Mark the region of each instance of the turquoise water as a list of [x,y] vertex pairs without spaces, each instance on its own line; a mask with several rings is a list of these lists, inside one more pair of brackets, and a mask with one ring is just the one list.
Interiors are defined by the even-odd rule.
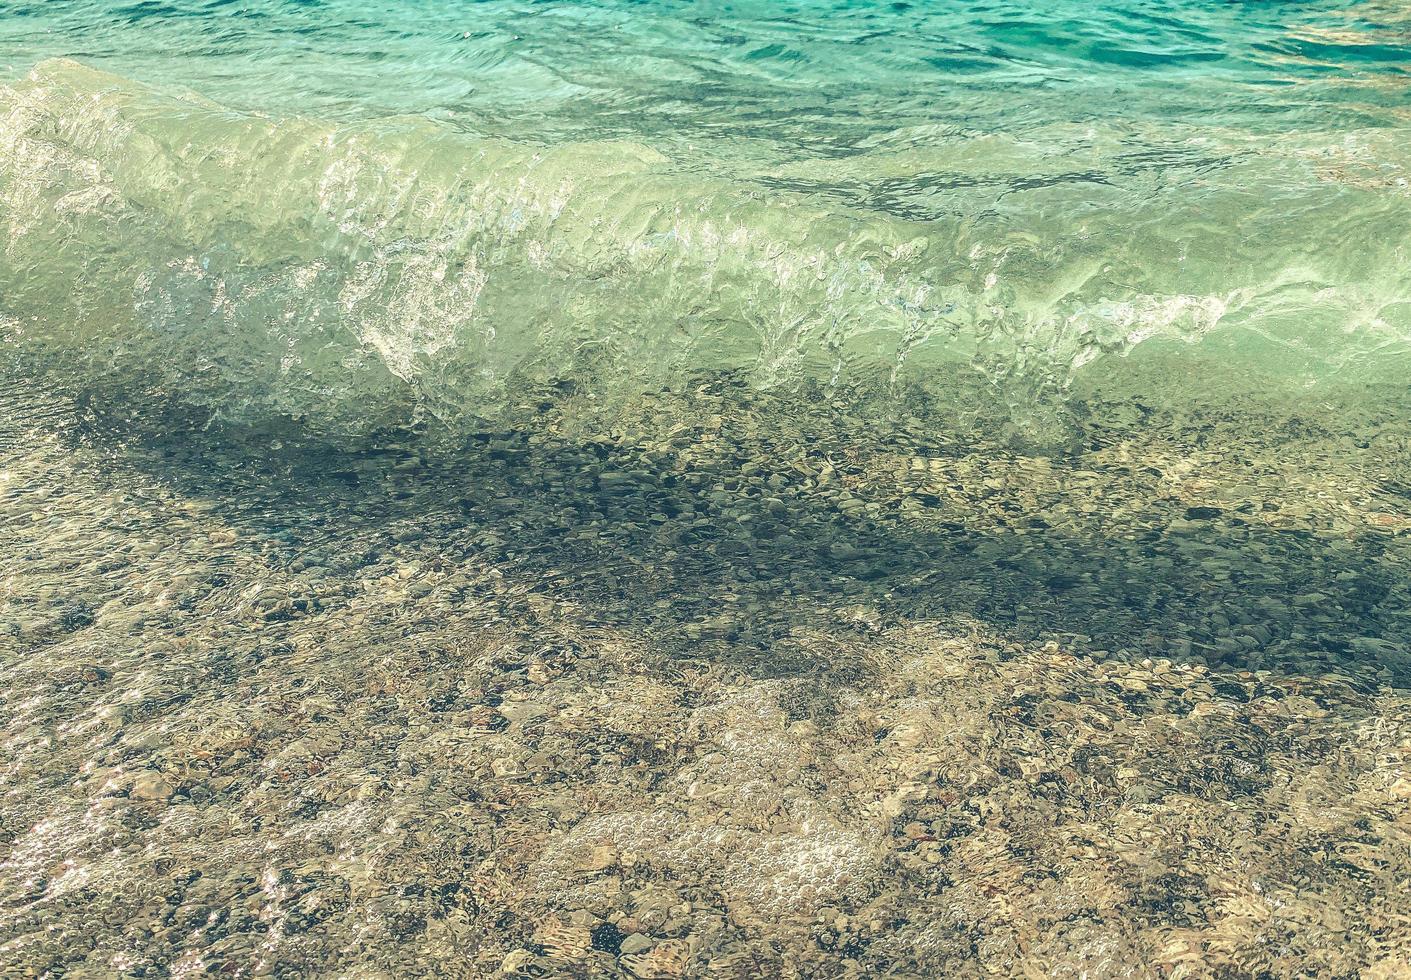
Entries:
[[1286,392],[1400,382],[1408,367],[1407,18],[1396,4],[1123,4],[476,4],[253,3],[100,5],[60,2],[0,9],[0,57],[14,81],[6,96],[6,314],[29,325],[21,349],[86,371],[171,385],[225,417],[298,416],[333,431],[494,413],[520,379],[576,381],[599,395],[730,368],[763,387],[848,383],[940,389],[976,382],[1008,405],[1018,427],[1052,439],[1074,386],[1120,383],[1133,364],[1211,365],[1202,387]]
[[1411,114],[1411,7],[1382,1],[506,2],[319,0],[0,1],[0,975],[167,977],[1403,977],[1411,964]]

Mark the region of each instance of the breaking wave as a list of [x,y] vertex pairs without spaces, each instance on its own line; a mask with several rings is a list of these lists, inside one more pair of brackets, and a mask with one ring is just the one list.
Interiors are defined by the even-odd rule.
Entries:
[[526,384],[554,383],[598,399],[707,372],[738,371],[759,387],[864,383],[881,390],[973,376],[1017,405],[1059,400],[1086,378],[1115,376],[1134,352],[1196,349],[1272,384],[1404,377],[1411,345],[1411,189],[1402,134],[1386,130],[1259,137],[1214,128],[1137,134],[1142,144],[1169,148],[1158,168],[1119,127],[1054,130],[1048,142],[993,133],[893,134],[837,155],[751,168],[622,140],[535,144],[481,137],[417,117],[338,123],[236,112],[195,96],[171,95],[67,60],[49,60],[0,93],[0,325],[9,355],[77,388],[102,384],[175,398],[233,422],[289,417],[321,433],[347,435],[408,423],[451,429],[504,408]]

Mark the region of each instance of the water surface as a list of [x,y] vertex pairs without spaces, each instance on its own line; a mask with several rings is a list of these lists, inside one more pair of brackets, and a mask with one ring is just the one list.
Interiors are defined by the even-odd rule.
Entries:
[[1409,959],[1411,606],[1411,14],[1381,2],[539,2],[0,2],[0,801],[0,964],[36,976],[1401,976]]

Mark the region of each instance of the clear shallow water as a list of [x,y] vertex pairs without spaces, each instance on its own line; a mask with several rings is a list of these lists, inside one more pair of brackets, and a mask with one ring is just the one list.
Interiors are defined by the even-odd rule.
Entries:
[[1408,967],[1411,619],[1410,17],[1400,5],[1372,3],[979,4],[0,3],[0,856],[0,966],[35,975],[872,976],[1399,976]]

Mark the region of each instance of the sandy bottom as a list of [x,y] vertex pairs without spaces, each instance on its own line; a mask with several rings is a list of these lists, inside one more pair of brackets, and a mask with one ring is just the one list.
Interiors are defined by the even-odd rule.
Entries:
[[0,961],[6,976],[1073,977],[1398,977],[1411,975],[1411,700],[1407,685],[1411,535],[1406,416],[1369,417],[1343,435],[1306,420],[1138,419],[1058,459],[927,435],[905,419],[878,435],[836,406],[763,424],[744,396],[703,388],[684,400],[652,400],[592,437],[562,433],[550,409],[529,432],[486,433],[455,466],[403,447],[360,457],[222,453],[199,439],[182,449],[88,430],[63,401],[18,389],[0,407]]

